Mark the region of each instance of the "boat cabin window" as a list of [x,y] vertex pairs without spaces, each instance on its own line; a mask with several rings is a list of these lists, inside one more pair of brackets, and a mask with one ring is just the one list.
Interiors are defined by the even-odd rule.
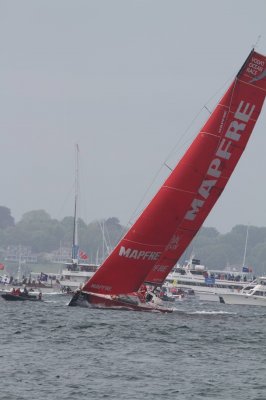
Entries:
[[246,290],[250,290],[254,288],[254,286],[247,286],[243,288]]
[[67,266],[67,270],[70,271],[77,271],[90,272],[94,272],[96,271],[98,266],[96,265],[78,265],[68,264]]
[[194,275],[204,275],[204,272],[206,275],[206,271],[198,270],[190,270],[190,273]]
[[173,272],[178,273],[182,275],[185,275],[186,273],[184,269],[180,268],[175,268],[173,271]]
[[264,292],[262,291],[257,291],[259,290],[255,291],[254,295],[261,296],[265,295],[264,294]]

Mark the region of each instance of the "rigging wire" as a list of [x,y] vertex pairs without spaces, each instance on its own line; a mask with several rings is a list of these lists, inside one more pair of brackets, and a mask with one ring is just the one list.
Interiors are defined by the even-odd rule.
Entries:
[[[191,121],[183,133],[179,138],[168,154],[163,162],[155,174],[151,181],[130,217],[121,235],[121,239],[129,228],[129,227],[133,225],[133,218],[135,221],[144,209],[145,208],[140,206],[144,203],[144,201],[151,189],[155,182],[158,178],[163,169],[166,167],[172,171],[174,169],[168,165],[168,160],[174,156],[177,158],[177,147],[179,152],[185,147],[189,145],[195,136],[195,134],[188,136],[188,133],[197,120],[204,110],[208,110],[209,114],[211,112],[206,105],[211,102],[222,90],[235,75],[236,74],[232,74],[219,88],[205,103],[197,113]],[[183,140],[183,146],[181,144]],[[188,138],[185,140],[186,136]]]

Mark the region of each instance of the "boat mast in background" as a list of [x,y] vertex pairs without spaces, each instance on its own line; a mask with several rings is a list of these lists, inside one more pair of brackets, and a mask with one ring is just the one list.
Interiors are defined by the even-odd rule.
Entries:
[[72,263],[66,263],[66,268],[62,269],[60,280],[60,286],[62,291],[71,292],[81,287],[95,272],[100,265],[88,263],[89,257],[84,250],[80,250],[79,246],[78,235],[78,222],[80,209],[79,198],[79,189],[80,191],[79,182],[79,148],[78,144],[75,144],[75,185],[74,208],[73,235],[72,250]]
[[246,259],[247,246],[248,240],[249,228],[249,224],[247,227],[246,237],[245,244],[244,253],[242,267],[242,271],[245,267]]
[[78,212],[77,214],[78,208],[78,201],[79,181],[79,148],[77,143],[75,146],[75,192],[74,213],[74,221],[73,234],[72,255],[72,260],[73,264],[77,265],[79,260],[79,255],[78,234]]

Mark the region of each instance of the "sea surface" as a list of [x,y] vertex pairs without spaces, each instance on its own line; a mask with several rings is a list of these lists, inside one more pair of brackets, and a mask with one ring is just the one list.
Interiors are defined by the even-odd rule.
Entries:
[[98,400],[102,399],[131,400],[215,399],[228,400],[266,400],[266,307],[233,306],[216,303],[201,303],[195,300],[185,300],[174,303],[176,310],[171,314],[151,313],[71,307],[66,306],[70,298],[65,295],[43,295],[44,302],[7,302],[1,298],[0,303],[1,322],[0,333],[0,400],[7,400]]

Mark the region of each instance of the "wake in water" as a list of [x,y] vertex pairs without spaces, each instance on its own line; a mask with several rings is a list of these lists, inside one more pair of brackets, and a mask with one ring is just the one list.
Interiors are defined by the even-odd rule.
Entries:
[[222,311],[208,310],[199,310],[197,311],[190,312],[187,314],[194,315],[237,315],[237,313],[235,312]]

